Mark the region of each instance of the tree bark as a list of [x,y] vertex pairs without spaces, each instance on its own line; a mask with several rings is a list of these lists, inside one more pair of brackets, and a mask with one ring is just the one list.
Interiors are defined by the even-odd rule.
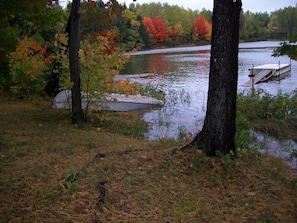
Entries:
[[79,57],[78,53],[80,46],[80,0],[73,0],[72,5],[71,11],[67,27],[68,31],[69,38],[68,42],[69,48],[70,77],[71,81],[74,84],[71,90],[72,96],[72,116],[71,116],[73,123],[80,123],[85,121],[84,112],[83,114],[81,103],[80,70],[79,61]]
[[213,21],[212,34],[210,67],[209,84],[207,106],[206,116],[202,130],[194,139],[193,141],[184,148],[193,147],[202,149],[205,154],[209,156],[213,156],[217,154],[217,152],[224,154],[228,153],[231,150],[235,152],[235,145],[234,140],[236,129],[236,104],[238,73],[238,53],[239,31],[239,20],[241,8],[241,0],[214,0]]

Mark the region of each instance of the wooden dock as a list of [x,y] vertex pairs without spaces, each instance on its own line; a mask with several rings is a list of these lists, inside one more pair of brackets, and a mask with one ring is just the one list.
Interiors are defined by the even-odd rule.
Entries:
[[247,87],[250,87],[254,85],[252,84],[256,84],[262,80],[263,78],[272,73],[272,70],[263,70],[259,72],[256,76],[252,77],[251,78],[251,79],[241,86]]
[[288,76],[291,70],[291,68],[290,64],[282,64],[278,63],[280,64],[266,64],[254,67],[252,69],[248,69],[250,70],[250,80],[243,84],[242,86],[247,87],[251,87],[255,84],[266,81],[271,80],[280,80]]

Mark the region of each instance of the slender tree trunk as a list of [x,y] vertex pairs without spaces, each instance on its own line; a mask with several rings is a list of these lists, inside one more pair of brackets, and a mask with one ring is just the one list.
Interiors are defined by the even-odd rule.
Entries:
[[71,90],[72,96],[72,119],[73,123],[77,123],[84,122],[85,120],[84,114],[82,110],[81,102],[80,73],[79,58],[78,53],[80,46],[80,0],[73,0],[72,5],[71,13],[69,19],[67,29],[68,29],[69,39],[68,41],[69,49],[70,76],[71,82],[74,84]]
[[242,4],[240,0],[214,0],[213,21],[212,33],[209,84],[207,107],[206,116],[202,130],[194,139],[191,143],[183,148],[192,147],[202,149],[205,154],[209,156],[213,156],[218,152],[225,154],[231,150],[235,152],[235,145],[234,140],[236,128],[236,100],[237,92],[238,70],[238,53],[239,31],[239,18]]

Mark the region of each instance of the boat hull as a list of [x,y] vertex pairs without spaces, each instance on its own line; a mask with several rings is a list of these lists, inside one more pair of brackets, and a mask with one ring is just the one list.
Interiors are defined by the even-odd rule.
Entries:
[[[81,101],[82,109],[86,109],[87,108],[95,110],[100,110],[123,111],[131,111],[136,110],[143,109],[156,106],[161,106],[165,103],[163,101],[150,97],[135,95],[111,94],[106,94],[102,99],[95,99],[83,97]],[[71,91],[67,90],[68,91],[63,91],[58,94],[54,99],[52,105],[53,108],[62,109],[71,109]],[[83,94],[84,97],[87,94]]]

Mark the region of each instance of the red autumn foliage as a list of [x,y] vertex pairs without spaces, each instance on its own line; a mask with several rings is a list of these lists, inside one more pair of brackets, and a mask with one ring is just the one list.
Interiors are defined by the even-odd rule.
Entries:
[[166,26],[161,17],[159,16],[157,17],[153,17],[152,19],[148,17],[146,17],[143,19],[143,23],[152,38],[154,43],[159,43],[164,41],[167,36],[167,33]]
[[144,17],[143,22],[143,23],[147,30],[150,36],[153,38],[155,31],[156,33],[155,29],[154,24],[153,26],[152,19],[149,17]]
[[43,59],[44,64],[48,65],[52,63],[54,59],[53,55],[49,55],[49,56]]
[[197,40],[207,40],[210,35],[211,29],[210,30],[210,25],[206,19],[203,16],[199,15],[194,19],[193,26],[193,33],[195,36]]
[[156,33],[155,38],[156,42],[162,42],[164,41],[166,36],[167,36],[167,31],[166,26],[161,17],[154,17],[152,20],[152,22],[156,30]]

